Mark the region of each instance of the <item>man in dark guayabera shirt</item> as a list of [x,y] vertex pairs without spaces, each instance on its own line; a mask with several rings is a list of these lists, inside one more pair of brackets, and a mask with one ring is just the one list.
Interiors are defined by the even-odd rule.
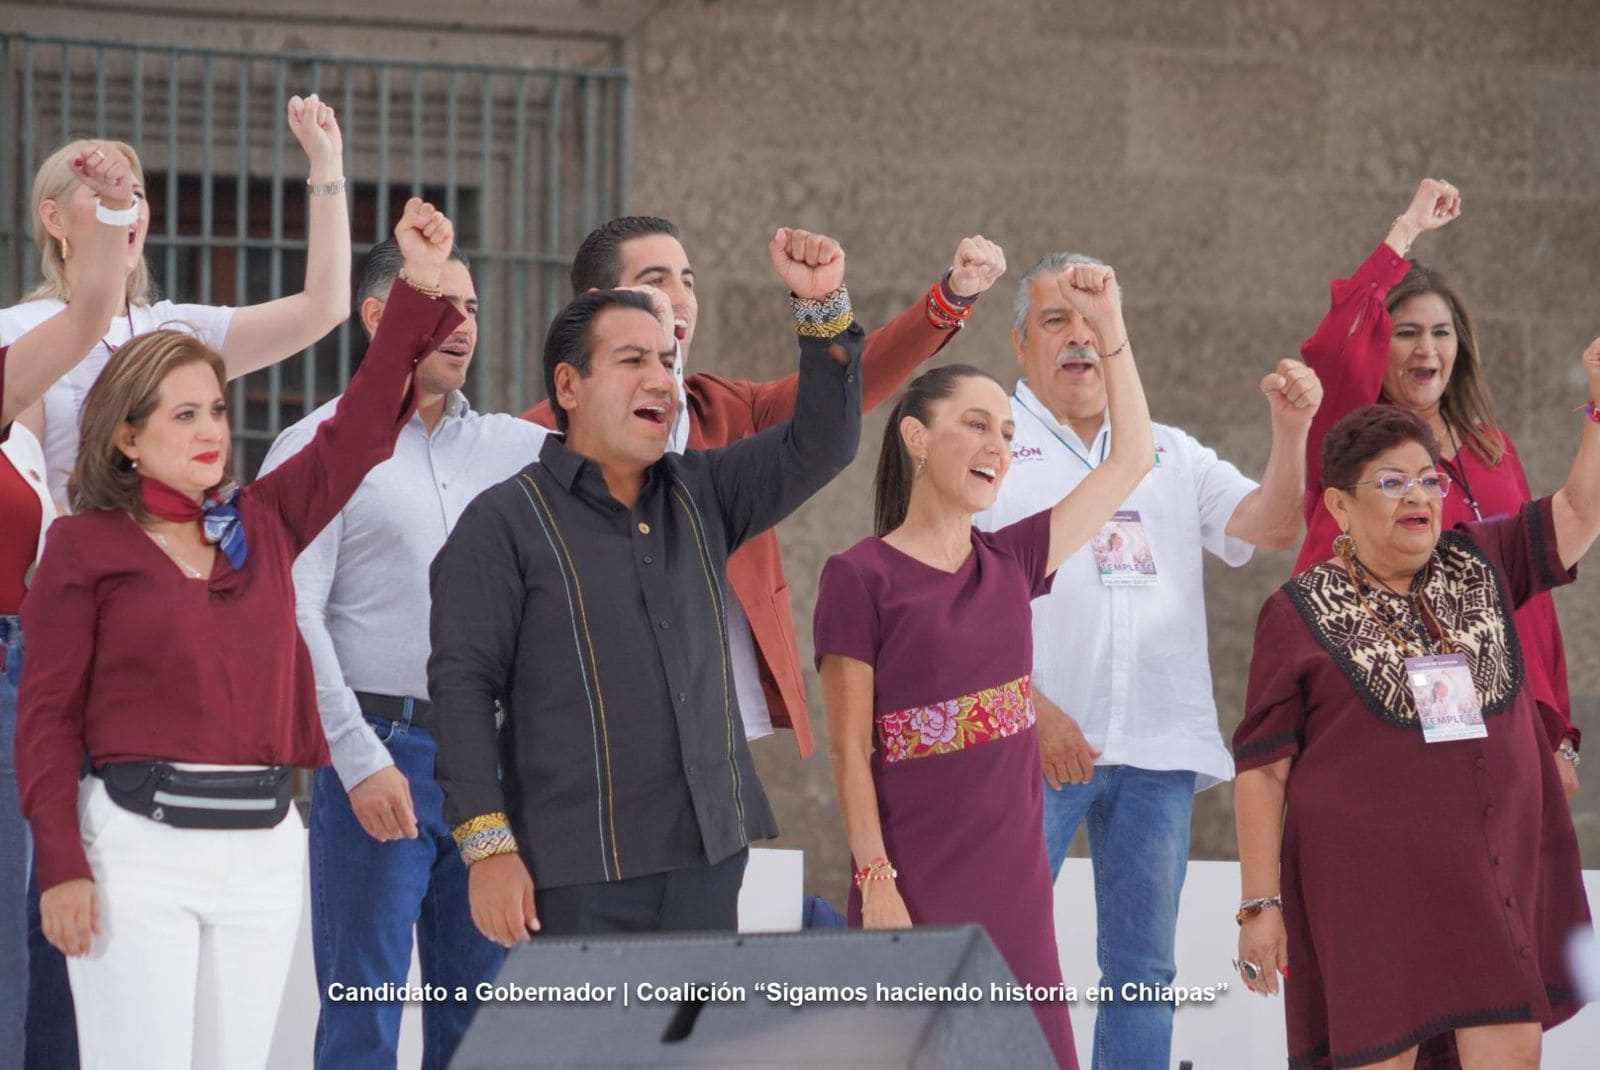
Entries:
[[776,835],[776,824],[748,752],[730,668],[723,602],[725,563],[732,550],[788,515],[851,462],[860,437],[860,338],[842,278],[843,252],[826,238],[771,252],[806,268],[787,272],[800,351],[798,398],[793,419],[724,448],[668,454],[668,433],[681,400],[672,373],[671,315],[660,296],[610,289],[582,294],[553,319],[545,344],[545,382],[565,438],[548,438],[537,462],[469,505],[433,565],[429,687],[439,745],[436,773],[468,874],[472,918],[486,936],[508,947],[538,931],[555,934],[733,929],[749,843]]

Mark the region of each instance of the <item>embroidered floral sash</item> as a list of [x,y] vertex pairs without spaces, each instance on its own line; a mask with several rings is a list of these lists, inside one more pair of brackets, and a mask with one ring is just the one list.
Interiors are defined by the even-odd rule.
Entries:
[[1033,726],[1036,718],[1031,696],[1030,676],[1024,675],[1018,679],[940,703],[886,713],[878,717],[878,739],[886,762],[891,763],[954,752],[1018,734]]

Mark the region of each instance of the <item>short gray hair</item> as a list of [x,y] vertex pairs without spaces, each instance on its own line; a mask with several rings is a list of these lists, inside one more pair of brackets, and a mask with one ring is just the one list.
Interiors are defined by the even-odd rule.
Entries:
[[1056,252],[1048,255],[1039,260],[1019,278],[1013,304],[1013,327],[1026,339],[1027,323],[1031,308],[1030,288],[1032,281],[1042,275],[1059,273],[1070,265],[1091,265],[1106,266],[1102,260],[1084,254],[1065,252]]

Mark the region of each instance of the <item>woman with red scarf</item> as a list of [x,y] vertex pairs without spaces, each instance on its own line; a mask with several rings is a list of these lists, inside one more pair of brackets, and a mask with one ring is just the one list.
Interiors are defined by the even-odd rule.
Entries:
[[[366,357],[333,416],[301,455],[244,489],[224,484],[231,441],[221,357],[199,340],[179,331],[152,331],[120,347],[89,393],[70,490],[74,514],[56,521],[22,613],[30,647],[20,695],[16,753],[23,811],[33,828],[45,937],[68,956],[83,1066],[265,1065],[300,919],[307,858],[303,826],[289,801],[288,771],[327,762],[310,661],[296,625],[291,563],[392,448],[410,413],[412,367],[446,339],[462,316],[438,296],[437,279],[452,246],[452,224],[431,206],[413,197],[395,231],[407,264]],[[196,1036],[214,1037],[222,1051],[196,1053]],[[84,752],[93,774],[78,781]]]

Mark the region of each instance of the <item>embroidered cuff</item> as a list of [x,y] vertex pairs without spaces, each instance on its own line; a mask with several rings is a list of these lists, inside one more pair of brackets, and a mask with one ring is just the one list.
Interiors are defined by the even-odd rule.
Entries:
[[853,310],[847,289],[843,285],[819,299],[797,297],[791,294],[790,301],[797,333],[803,337],[831,339],[847,330],[853,321]]
[[465,865],[469,867],[476,862],[500,854],[516,853],[517,845],[506,814],[502,812],[493,812],[475,817],[454,828],[452,834]]

